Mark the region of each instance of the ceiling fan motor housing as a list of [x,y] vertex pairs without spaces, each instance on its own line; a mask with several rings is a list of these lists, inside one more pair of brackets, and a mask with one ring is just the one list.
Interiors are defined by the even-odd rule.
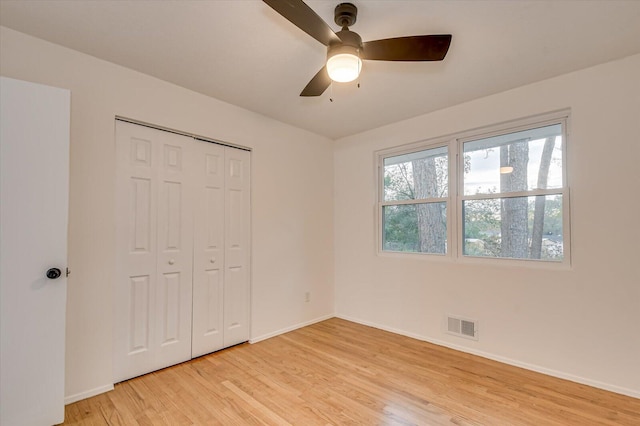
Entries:
[[347,29],[343,29],[335,34],[341,39],[341,43],[334,43],[330,44],[328,48],[327,57],[329,58],[337,54],[344,53],[354,54],[359,57],[362,50],[363,45],[361,37],[357,33],[350,31]]
[[341,3],[336,6],[334,14],[334,21],[343,29],[336,34],[342,42],[331,43],[328,47],[327,58],[343,53],[350,54],[360,57],[363,45],[361,37],[356,33],[349,30],[348,27],[352,25],[356,22],[357,10],[356,6],[351,3]]

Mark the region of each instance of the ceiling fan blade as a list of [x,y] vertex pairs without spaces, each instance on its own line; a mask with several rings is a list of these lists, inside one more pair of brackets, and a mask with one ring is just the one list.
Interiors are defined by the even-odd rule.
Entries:
[[331,80],[329,76],[327,70],[325,65],[311,80],[299,95],[305,97],[319,96],[323,94],[326,89],[330,86]]
[[327,46],[331,43],[339,43],[340,39],[326,22],[321,18],[307,5],[301,0],[262,0],[268,5],[285,18],[315,39]]
[[385,39],[371,41],[363,43],[363,48],[362,59],[373,60],[398,61],[442,61],[446,55],[450,45],[452,36],[448,34],[446,35],[429,35],[413,36]]

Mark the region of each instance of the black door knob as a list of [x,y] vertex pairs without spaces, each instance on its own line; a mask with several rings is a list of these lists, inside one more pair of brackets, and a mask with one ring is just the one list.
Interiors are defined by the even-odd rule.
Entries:
[[50,279],[56,279],[60,277],[61,275],[61,270],[57,268],[50,268],[46,273],[46,277]]

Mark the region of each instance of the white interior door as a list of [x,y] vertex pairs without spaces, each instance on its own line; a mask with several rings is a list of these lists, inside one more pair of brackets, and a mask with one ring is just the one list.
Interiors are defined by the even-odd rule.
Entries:
[[194,147],[198,153],[198,160],[196,184],[198,193],[195,214],[193,300],[192,357],[200,356],[223,348],[224,272],[224,234],[225,212],[224,205],[225,191],[224,187],[225,179],[225,148],[220,145],[195,140]]
[[190,149],[193,142],[191,138],[167,132],[150,129],[158,133],[160,159],[158,172],[157,247],[156,320],[154,330],[158,347],[157,369],[191,359],[192,286],[193,262],[193,190],[195,158]]
[[224,283],[224,348],[249,340],[249,315],[250,251],[249,247],[250,239],[250,153],[243,150],[225,147],[225,260]]
[[[0,77],[0,241],[0,425],[48,425],[61,423],[64,418],[65,331],[68,197],[70,93],[66,90]],[[62,274],[57,278],[50,279],[45,276],[49,268],[58,268]]]
[[197,147],[200,157],[198,184],[199,192],[199,204],[196,210],[195,229],[193,307],[193,328],[192,357],[199,356],[246,341],[249,337],[249,293],[250,169],[250,152],[209,143],[197,142]]
[[116,205],[118,214],[116,282],[114,309],[116,323],[114,330],[114,380],[117,382],[187,360],[191,358],[192,280],[193,248],[193,182],[194,159],[188,148],[191,138],[125,122],[116,121],[116,139],[118,160]]

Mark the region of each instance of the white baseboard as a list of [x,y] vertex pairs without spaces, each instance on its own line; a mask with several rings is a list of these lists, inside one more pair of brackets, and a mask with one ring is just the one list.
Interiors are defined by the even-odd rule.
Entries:
[[72,395],[66,396],[64,401],[65,405],[67,405],[90,397],[113,390],[114,388],[113,384],[110,384],[102,386],[86,391],[82,392]]
[[343,315],[334,315],[338,318],[379,329],[423,341],[485,358],[558,378],[620,394],[640,399],[640,390],[636,390],[622,387],[574,375],[528,363],[523,362],[494,354],[476,350],[423,336],[386,326]]
[[304,327],[335,317],[335,314],[329,314],[311,320],[288,327],[281,329],[271,333],[265,334],[261,336],[250,338],[249,343],[253,344],[288,332]]

